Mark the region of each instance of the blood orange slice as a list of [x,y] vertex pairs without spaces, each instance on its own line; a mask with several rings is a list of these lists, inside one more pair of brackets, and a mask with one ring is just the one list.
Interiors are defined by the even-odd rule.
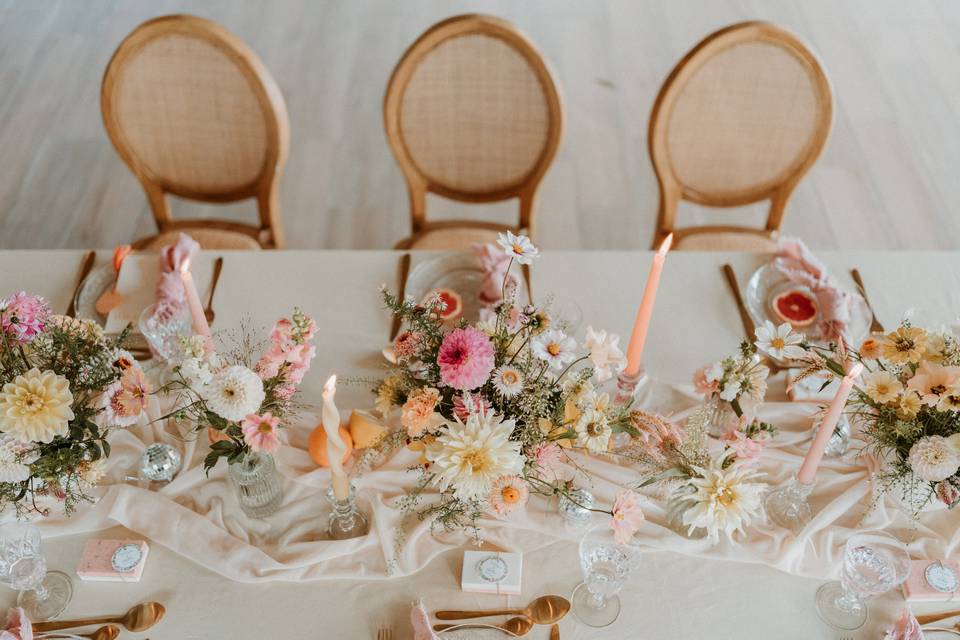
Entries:
[[813,323],[816,318],[818,309],[816,301],[810,294],[803,290],[793,289],[784,292],[776,296],[773,301],[773,309],[780,319],[790,323],[794,327],[806,327]]
[[451,289],[441,288],[433,290],[427,294],[421,304],[426,304],[434,295],[438,295],[444,306],[444,310],[440,312],[441,319],[447,322],[451,322],[457,319],[462,315],[463,307],[461,296]]

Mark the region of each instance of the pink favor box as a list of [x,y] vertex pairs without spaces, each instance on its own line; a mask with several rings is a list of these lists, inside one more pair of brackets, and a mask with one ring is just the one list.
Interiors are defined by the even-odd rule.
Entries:
[[76,573],[82,580],[91,581],[139,582],[141,578],[149,550],[147,543],[142,540],[126,540],[92,539],[87,542]]
[[[960,599],[960,593],[939,591],[930,586],[925,577],[925,571],[928,566],[937,562],[934,560],[913,560],[911,564],[911,571],[910,575],[902,587],[905,598],[912,602],[948,602]],[[942,561],[943,565],[960,575],[960,563],[949,561]]]

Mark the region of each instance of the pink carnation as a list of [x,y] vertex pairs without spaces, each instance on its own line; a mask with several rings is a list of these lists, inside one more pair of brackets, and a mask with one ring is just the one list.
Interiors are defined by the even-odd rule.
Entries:
[[33,296],[21,291],[5,301],[0,301],[0,327],[16,344],[24,344],[32,342],[37,336],[45,330],[50,312],[46,301],[38,296]]
[[494,350],[490,339],[482,332],[472,327],[454,329],[445,336],[439,350],[437,361],[440,368],[441,379],[445,385],[463,391],[476,389],[487,381],[494,367]]
[[272,453],[280,447],[279,430],[279,418],[273,416],[269,411],[260,416],[256,414],[249,414],[241,424],[245,443],[254,451],[261,451],[267,453]]
[[417,332],[406,331],[398,335],[394,343],[394,352],[398,360],[414,357],[419,351],[422,341],[422,337]]
[[475,413],[485,413],[491,410],[493,406],[491,402],[479,395],[463,394],[453,398],[453,408],[455,416],[463,422],[466,422],[470,414]]
[[632,491],[628,490],[620,493],[615,500],[612,510],[611,526],[613,530],[615,539],[618,544],[628,544],[645,519],[639,504],[637,494]]

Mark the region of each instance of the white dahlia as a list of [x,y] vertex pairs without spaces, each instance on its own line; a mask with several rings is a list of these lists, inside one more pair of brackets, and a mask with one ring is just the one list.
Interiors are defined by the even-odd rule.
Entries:
[[233,365],[214,375],[210,382],[203,390],[203,397],[209,409],[218,415],[229,421],[238,422],[244,419],[247,415],[258,412],[265,397],[265,393],[262,381],[256,373],[248,368],[240,365]]
[[955,474],[960,466],[960,454],[947,438],[940,436],[929,436],[921,439],[913,445],[909,452],[908,462],[915,475],[924,481],[937,482],[945,479]]
[[514,420],[501,421],[492,411],[483,411],[470,414],[465,422],[450,422],[440,436],[427,446],[425,453],[427,459],[433,463],[432,469],[436,484],[443,490],[453,487],[455,496],[462,500],[482,499],[488,496],[495,480],[502,476],[519,474],[523,468],[523,458],[520,453],[520,443],[509,439],[515,427]]
[[697,528],[705,528],[711,542],[718,542],[721,530],[729,539],[737,530],[741,530],[761,513],[761,495],[767,485],[756,481],[761,475],[750,465],[738,460],[724,469],[724,457],[713,459],[707,468],[694,467],[702,476],[691,479],[690,484],[694,491],[680,499],[692,503],[683,515],[683,523],[692,531]]
[[73,399],[68,380],[52,371],[41,372],[34,368],[24,374],[17,376],[13,381],[4,385],[0,397],[0,430],[13,438],[22,442],[39,442],[48,443],[58,436],[65,436],[68,432],[68,423],[75,417],[71,407]]

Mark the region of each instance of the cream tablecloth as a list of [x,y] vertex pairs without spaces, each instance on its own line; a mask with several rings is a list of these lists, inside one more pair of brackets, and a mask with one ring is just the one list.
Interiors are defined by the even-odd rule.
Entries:
[[[278,457],[282,473],[288,478],[285,508],[266,521],[250,521],[240,513],[220,468],[207,481],[198,467],[204,447],[179,443],[195,464],[158,493],[120,482],[108,488],[100,503],[67,521],[55,517],[42,525],[50,541],[51,565],[72,570],[83,541],[94,531],[119,524],[175,551],[155,553],[141,585],[78,585],[76,611],[123,606],[145,588],[171,588],[170,576],[187,577],[164,600],[190,604],[150,635],[158,637],[225,637],[198,619],[197,596],[212,597],[211,607],[224,613],[223,629],[250,629],[250,615],[261,625],[298,632],[291,637],[362,637],[381,620],[400,621],[413,594],[425,596],[429,606],[490,606],[504,598],[456,593],[459,553],[429,535],[425,525],[408,527],[406,544],[394,545],[399,516],[391,501],[413,482],[405,452],[356,481],[361,495],[375,514],[372,535],[356,541],[322,541],[326,471],[315,469],[302,449],[313,422],[306,415],[303,424],[290,430],[291,445]],[[710,548],[705,541],[682,538],[666,528],[660,505],[647,501],[648,521],[640,532],[650,552],[625,595],[627,610],[618,625],[601,633],[565,621],[565,637],[688,637],[708,630],[723,637],[833,637],[812,612],[813,583],[795,575],[823,578],[835,574],[844,539],[859,524],[870,497],[869,458],[829,461],[812,501],[818,517],[799,538],[765,524],[752,529],[748,538]],[[304,398],[317,398],[325,375],[377,376],[389,318],[380,308],[376,284],[395,281],[396,254],[385,252],[289,252],[281,254],[227,254],[217,300],[218,330],[227,331],[246,316],[252,326],[266,326],[295,303],[317,318],[319,357],[306,381]],[[725,260],[735,265],[743,283],[761,258],[720,254],[673,254],[668,262],[648,349],[648,366],[653,382],[642,392],[644,406],[666,412],[681,411],[696,402],[685,385],[693,368],[733,350],[742,336],[737,315],[718,270]],[[960,308],[957,253],[824,254],[838,275],[859,266],[881,319],[891,327],[905,309],[914,308],[920,322],[952,322]],[[627,334],[648,264],[647,253],[548,253],[533,268],[533,292],[576,299],[587,323]],[[567,593],[577,581],[576,532],[564,530],[552,504],[535,498],[522,518],[487,523],[487,537],[501,547],[526,551],[524,598],[548,592]],[[0,255],[0,296],[22,287],[47,296],[56,308],[65,307],[80,256],[77,252],[7,252]],[[916,531],[893,505],[880,505],[864,526],[890,526],[911,540],[915,557],[939,557],[957,552],[956,513],[927,514]],[[784,430],[763,463],[772,483],[782,481],[795,469],[803,452],[811,406],[772,402],[763,411]],[[115,434],[112,464],[117,479],[128,473],[145,441],[170,437],[144,429]],[[619,486],[636,480],[630,470],[608,462],[589,460],[598,499],[609,502]],[[144,255],[126,268],[122,284],[132,291],[149,282],[153,259]],[[342,387],[337,401],[343,410],[371,404],[367,387]],[[862,637],[868,637],[894,613],[893,606],[879,607]],[[298,581],[245,586],[218,578],[196,565],[202,565],[234,581]],[[318,605],[304,611],[298,594],[318,596]],[[195,270],[200,283],[211,256],[203,256]],[[351,604],[351,614],[339,616],[341,598]],[[315,636],[301,630],[327,619]],[[250,611],[247,601],[269,602]],[[311,583],[305,580],[352,578]],[[169,565],[184,567],[171,575]]]

